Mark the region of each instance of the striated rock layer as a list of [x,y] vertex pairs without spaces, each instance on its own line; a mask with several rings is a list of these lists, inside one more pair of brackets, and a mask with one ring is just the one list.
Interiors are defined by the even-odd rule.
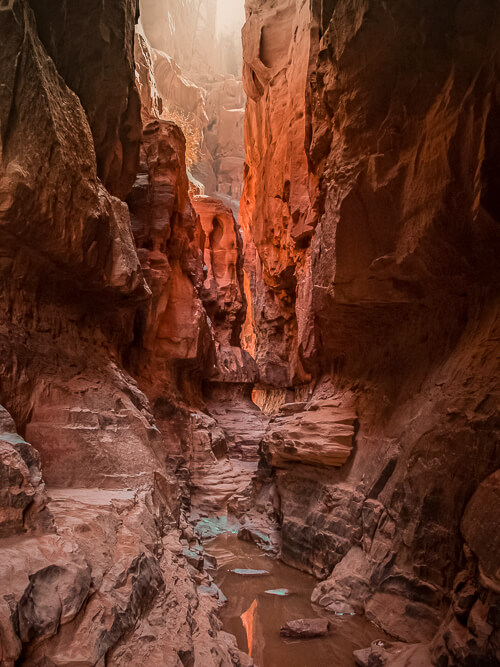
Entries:
[[[494,579],[480,575],[481,559],[469,542],[480,540],[483,562],[494,559],[493,545],[467,531],[467,504],[482,482],[500,466],[498,358],[500,213],[498,204],[499,10],[496,2],[388,3],[352,0],[299,2],[294,0],[247,1],[247,22],[243,31],[245,88],[248,96],[246,116],[246,172],[240,219],[245,235],[245,264],[249,305],[242,335],[245,348],[255,354],[260,370],[259,404],[272,406],[277,390],[305,397],[304,405],[284,409],[269,425],[262,451],[273,468],[280,500],[284,560],[329,579],[316,598],[333,609],[357,608],[402,641],[430,641],[446,616],[448,620],[432,653],[437,664],[462,664],[469,653],[475,661],[500,660]],[[471,621],[465,612],[449,612],[458,573],[466,568],[478,605]],[[346,445],[345,423],[337,423],[332,399],[342,406],[346,400],[357,424]],[[310,423],[311,407],[323,402],[328,433]],[[498,532],[498,520],[474,504],[475,522]],[[330,466],[329,447],[342,440],[343,455]],[[487,626],[473,620],[488,618]]]

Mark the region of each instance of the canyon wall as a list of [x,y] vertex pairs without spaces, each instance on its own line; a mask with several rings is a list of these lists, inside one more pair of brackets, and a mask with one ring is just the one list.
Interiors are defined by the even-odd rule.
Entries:
[[[212,463],[225,456],[225,436],[214,420],[198,410],[202,407],[201,383],[216,371],[215,333],[202,301],[204,274],[203,254],[210,246],[188,195],[184,138],[178,126],[161,119],[161,101],[153,75],[151,50],[145,40],[135,42],[136,2],[124,0],[78,7],[73,4],[15,0],[0,7],[0,300],[0,404],[0,513],[0,663],[8,667],[15,664],[156,664],[251,665],[216,619],[217,602],[209,592],[212,580],[201,565],[195,569],[182,554],[192,536],[184,517],[191,469],[201,450]],[[235,224],[231,267],[240,262],[241,245]],[[237,271],[227,273],[239,285]]]
[[[255,355],[263,380],[255,399],[268,408],[287,402],[270,424],[262,444],[262,454],[273,471],[281,501],[283,560],[327,579],[314,598],[331,609],[362,610],[392,634],[406,641],[428,642],[436,636],[432,649],[436,664],[483,664],[499,659],[498,589],[495,577],[484,576],[484,568],[496,549],[494,541],[471,543],[471,512],[477,525],[491,531],[489,510],[473,498],[499,492],[494,472],[499,466],[498,306],[500,230],[498,199],[499,11],[497,2],[387,3],[354,0],[297,2],[247,0],[247,21],[243,31],[245,89],[247,94],[245,183],[239,218],[245,233],[245,265],[250,306],[243,330],[244,347]],[[466,585],[471,596],[466,604],[462,592]],[[481,614],[481,630],[473,620]]]
[[237,218],[243,185],[244,149],[244,112],[245,98],[241,76],[241,43],[239,26],[219,28],[217,16],[217,2],[213,0],[176,0],[168,4],[147,0],[141,0],[141,31],[152,46],[153,69],[159,93],[163,99],[162,117],[180,123],[188,139],[188,170],[191,178],[193,191],[220,198],[231,207]]

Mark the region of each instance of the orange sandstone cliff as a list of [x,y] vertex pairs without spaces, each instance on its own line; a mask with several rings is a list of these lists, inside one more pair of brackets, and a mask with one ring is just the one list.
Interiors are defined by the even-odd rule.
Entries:
[[[288,400],[271,422],[262,443],[262,453],[272,470],[281,501],[282,557],[291,564],[326,578],[312,598],[328,609],[362,610],[399,640],[428,643],[435,664],[497,664],[499,641],[497,576],[485,575],[499,546],[497,538],[472,537],[472,530],[499,534],[498,519],[492,529],[489,505],[498,506],[499,428],[498,367],[500,210],[498,205],[499,9],[496,2],[386,3],[356,0],[299,2],[246,0],[247,18],[243,33],[246,110],[246,172],[240,219],[245,235],[245,262],[250,299],[243,337],[245,348],[254,352],[263,380],[255,399],[271,412]],[[491,499],[481,507],[480,497]]]

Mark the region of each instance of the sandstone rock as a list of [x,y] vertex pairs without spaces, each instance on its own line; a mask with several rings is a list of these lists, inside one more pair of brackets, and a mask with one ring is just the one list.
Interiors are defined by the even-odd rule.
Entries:
[[[500,550],[500,527],[499,523],[500,509],[500,470],[498,470],[481,483],[468,504],[462,520],[462,532],[466,541],[478,559],[481,576],[481,582],[483,586],[492,590],[500,595],[500,565],[498,557]],[[483,511],[488,508],[487,514]]]
[[[489,551],[490,541],[496,535],[494,514],[488,514],[489,525],[478,520],[478,511],[482,511],[484,507],[483,500],[479,505],[476,500],[483,495],[494,494],[487,501],[494,508],[496,484],[495,473],[484,480],[468,503],[462,522],[462,532],[468,536],[476,551],[472,551],[467,545],[463,546],[467,567],[459,573],[455,579],[452,594],[452,604],[431,645],[432,660],[436,663],[445,661],[454,667],[468,661],[474,664],[495,664],[499,659],[500,613],[500,595],[495,590],[494,570],[487,573],[488,563],[495,563],[495,556]],[[481,530],[484,525],[488,526],[486,534]]]
[[172,57],[166,53],[153,49],[153,66],[154,76],[158,86],[158,92],[168,105],[173,105],[173,108],[180,108],[182,112],[200,119],[202,128],[207,120],[205,114],[205,98],[204,91],[183,75],[181,69]]
[[[243,78],[248,99],[245,121],[246,143],[246,175],[240,215],[249,250],[254,243],[260,264],[248,267],[251,279],[258,283],[253,293],[255,304],[256,356],[262,368],[263,379],[269,383],[286,386],[306,377],[291,342],[296,336],[297,325],[293,301],[297,280],[295,276],[295,261],[300,259],[294,244],[306,243],[312,231],[317,207],[315,200],[316,179],[307,166],[307,130],[306,101],[302,92],[306,89],[309,65],[317,47],[313,40],[315,27],[308,15],[309,10],[298,3],[281,0],[277,3],[249,3],[250,12],[242,34],[244,58]],[[273,345],[267,346],[263,341],[273,339]]]
[[0,433],[5,434],[16,434],[16,427],[14,421],[11,416],[8,412],[4,407],[0,405]]
[[40,469],[40,458],[38,452],[17,434],[15,424],[8,412],[0,405],[0,537],[6,537],[13,534],[43,529],[51,530],[51,517],[46,507],[47,496]]
[[[67,485],[76,476],[84,483],[103,475],[130,474],[137,479],[141,462],[151,472],[157,464],[147,434],[154,430],[141,411],[148,403],[129,376],[115,361],[133,338],[133,325],[138,304],[148,297],[132,235],[127,206],[110,195],[99,180],[93,139],[82,104],[65,82],[38,37],[37,26],[47,26],[41,18],[36,22],[27,3],[17,0],[1,11],[0,26],[5,49],[0,70],[0,78],[8,94],[2,120],[1,174],[2,210],[0,214],[2,263],[0,271],[2,314],[0,335],[2,396],[22,433],[28,435],[40,449],[48,478]],[[120,448],[121,442],[113,428],[123,424],[130,415],[133,427],[145,428],[136,467]],[[55,15],[49,30],[54,37],[60,27]],[[53,418],[60,427],[52,443],[51,422]],[[17,109],[8,122],[7,110],[11,107]],[[91,451],[85,451],[91,440]]]
[[341,467],[349,458],[353,447],[357,414],[348,406],[334,401],[313,403],[304,410],[299,409],[290,416],[286,406],[281,407],[281,411],[270,424],[262,442],[262,452],[270,466],[281,467],[292,462],[328,467]]
[[385,593],[375,593],[365,605],[365,611],[367,618],[374,621],[383,629],[394,637],[404,642],[427,642],[431,640],[436,632],[439,625],[440,615],[438,610],[419,602],[409,601],[402,596],[383,592]]
[[139,46],[136,50],[142,101],[144,129],[139,172],[128,200],[132,218],[133,231],[145,277],[152,294],[151,302],[141,311],[137,343],[132,355],[132,365],[149,385],[149,395],[155,398],[158,394],[163,395],[176,384],[175,367],[184,364],[201,371],[208,370],[215,353],[206,315],[200,297],[203,275],[202,254],[200,248],[202,231],[189,197],[185,158],[186,142],[181,130],[175,125],[158,117],[161,109],[156,97],[156,83],[150,69],[154,58],[144,36],[139,33]]
[[243,185],[244,151],[244,125],[243,120],[245,99],[241,77],[241,50],[239,44],[238,30],[221,32],[216,29],[216,2],[212,0],[201,4],[193,0],[173,3],[167,11],[149,0],[143,0],[142,5],[142,21],[144,33],[152,44],[155,75],[163,101],[165,119],[180,119],[188,134],[192,135],[198,148],[188,167],[194,184],[204,194],[223,198],[237,216]]
[[98,176],[110,193],[124,199],[132,187],[137,169],[141,131],[140,103],[134,76],[134,31],[139,9],[137,0],[121,0],[105,5],[85,7],[68,2],[47,2],[43,0],[29,0],[37,21],[38,35],[67,85],[77,94],[89,120],[96,152]]
[[163,100],[158,89],[154,71],[154,53],[145,35],[140,20],[135,31],[134,51],[135,69],[135,79],[141,102],[141,116],[147,122],[151,117],[156,118],[160,118],[163,111]]
[[10,443],[0,440],[0,471],[1,491],[0,502],[1,512],[0,529],[3,536],[24,530],[24,514],[27,508],[34,502],[35,490],[31,482],[28,468],[21,456]]
[[[314,448],[300,446],[306,432],[298,421],[303,413],[287,408],[270,426],[262,447],[275,476],[282,530],[282,559],[326,578],[353,547],[362,549],[372,568],[356,581],[374,620],[407,641],[429,641],[443,620],[455,577],[463,568],[460,524],[464,510],[479,485],[498,468],[498,317],[498,198],[495,194],[498,134],[498,16],[492,5],[444,3],[440,8],[406,3],[395,8],[370,2],[247,1],[247,21],[243,33],[245,87],[248,97],[245,121],[246,171],[240,218],[245,237],[248,306],[242,341],[258,362],[263,396],[279,391],[301,404],[303,387],[308,401],[322,402],[349,391],[357,423],[354,449],[345,453],[342,467],[321,466]],[[464,593],[460,615],[439,631],[444,647],[435,660],[484,659],[492,647],[476,649],[468,634],[458,631],[475,601]],[[495,544],[481,535],[483,521],[491,535],[491,521],[479,517],[479,502],[470,536],[491,571]]]
[[202,293],[202,301],[213,326],[216,344],[216,354],[214,367],[210,375],[211,381],[234,383],[252,383],[257,380],[258,374],[255,363],[248,353],[240,348],[241,329],[246,309],[246,299],[244,291],[243,260],[242,250],[243,246],[240,228],[233,216],[231,209],[227,207],[218,199],[213,197],[198,196],[193,198],[194,207],[199,216],[204,234],[204,253],[205,277]]
[[36,405],[26,429],[27,436],[40,452],[45,475],[48,483],[60,487],[99,486],[103,488],[122,488],[128,486],[136,487],[148,481],[152,483],[154,473],[162,468],[154,453],[155,443],[158,447],[159,435],[146,398],[131,379],[121,373],[112,363],[104,373],[101,369],[97,380],[89,372],[52,383],[40,381],[36,394]]
[[291,472],[278,471],[276,478],[277,490],[280,500],[282,548],[281,557],[287,563],[313,573],[319,578],[325,578],[350,550],[353,545],[358,545],[362,535],[361,518],[364,498],[358,489],[345,483],[332,483],[321,476],[312,468],[305,471],[300,470]]
[[[37,21],[26,0],[15,0],[0,10],[0,33],[3,49],[0,65],[0,85],[5,91],[0,108],[0,370],[2,377],[0,394],[22,434],[33,440],[40,453],[15,433],[13,421],[0,410],[1,474],[5,476],[0,502],[0,661],[10,666],[21,657],[24,665],[169,664],[237,665],[244,661],[237,648],[218,638],[217,601],[197,593],[198,583],[210,580],[202,571],[192,579],[192,569],[162,540],[179,523],[182,480],[171,479],[179,448],[187,461],[192,453],[190,412],[182,403],[182,363],[193,371],[212,366],[212,336],[199,295],[203,279],[201,229],[189,200],[183,138],[179,129],[154,117],[162,108],[147,70],[150,53],[144,40],[139,45],[143,68],[138,74],[147,120],[134,216],[137,250],[127,206],[105,190],[125,197],[136,174],[136,154],[140,137],[139,106],[134,83],[132,48],[137,5],[131,0],[90,8],[84,19],[79,7],[43,5],[33,0]],[[49,481],[57,485],[47,509],[39,458]],[[200,387],[202,376],[186,380],[185,397]],[[214,425],[214,450],[223,438]],[[140,387],[125,368],[138,370]],[[147,284],[139,262],[145,265]],[[167,414],[172,405],[177,415]]]
[[22,645],[18,635],[15,631],[11,621],[12,613],[12,609],[3,597],[0,601],[0,662],[7,667],[13,667],[22,650]]
[[60,626],[73,620],[79,612],[90,593],[90,586],[91,580],[90,567],[79,567],[74,564],[70,563],[64,566],[51,565],[29,576],[30,584],[24,592],[18,604],[19,635],[22,642],[27,643],[36,639],[47,639],[57,634]]
[[334,568],[330,577],[316,586],[311,596],[311,601],[333,612],[351,613],[353,611],[363,612],[365,602],[370,591],[370,581],[373,568],[362,549],[354,546]]
[[[47,263],[47,270],[57,275],[56,268],[87,289],[99,288],[115,295],[128,295],[143,288],[142,278],[131,234],[127,208],[108,195],[98,180],[92,138],[86,117],[78,99],[67,87],[38,39],[33,15],[26,2],[17,0],[3,11],[0,29],[5,36],[5,51],[0,78],[8,87],[10,103],[17,104],[17,112],[12,119],[7,133],[7,105],[2,118],[2,165],[0,190],[3,201],[0,222],[4,249],[11,247],[15,237],[14,249],[17,254],[28,251],[43,255]],[[21,67],[22,76],[13,80],[16,64]],[[98,225],[100,244],[94,243],[97,232]],[[71,124],[64,123],[66,117],[71,117]]]
[[128,200],[132,215],[132,224],[146,278],[153,295],[145,326],[146,336],[143,347],[173,361],[184,359],[198,359],[203,353],[203,336],[207,336],[204,312],[196,290],[201,280],[201,267],[198,260],[199,251],[196,246],[197,227],[194,212],[189,201],[184,157],[185,141],[179,128],[173,124],[156,119],[149,119],[141,150],[141,168],[136,183]]
[[361,667],[382,667],[385,665],[392,665],[395,667],[417,667],[427,665],[431,665],[431,657],[427,646],[423,645],[410,645],[402,643],[377,640],[372,643],[371,648],[355,651],[353,654],[357,665]]
[[[112,665],[137,664],[178,664],[181,655],[192,654],[202,664],[238,665],[237,654],[232,658],[221,637],[209,638],[218,624],[214,615],[218,602],[198,592],[187,570],[168,549],[159,549],[159,535],[154,513],[159,510],[145,492],[73,490],[53,492],[50,508],[55,517],[59,535],[27,537],[16,543],[0,540],[0,584],[8,599],[12,600],[19,623],[14,625],[10,614],[0,613],[3,659],[12,654],[12,665],[20,650],[17,635],[24,641],[23,662],[34,665],[45,659],[56,665],[68,665],[74,660],[97,665],[103,658]],[[196,618],[197,638],[193,641],[190,620],[191,614]]]
[[227,442],[227,448],[231,458],[257,462],[259,458],[259,446],[265,432],[269,420],[252,401],[252,375],[249,371],[249,367],[245,364],[244,369],[239,378],[239,382],[227,384],[220,382],[211,382],[206,388],[205,394],[209,411],[224,431]]
[[198,196],[193,198],[193,204],[196,212],[199,216],[204,234],[204,262],[206,270],[202,296],[205,307],[214,325],[218,342],[226,346],[238,346],[242,323],[245,316],[246,302],[243,285],[243,262],[242,251],[243,243],[240,229],[231,212],[221,201],[214,197]]
[[306,639],[323,636],[327,634],[329,629],[329,623],[327,619],[317,618],[312,619],[301,619],[287,622],[280,630],[280,636],[301,639]]
[[[168,58],[159,57],[138,37],[137,59],[144,125],[140,167],[130,198],[133,232],[127,207],[104,188],[124,197],[135,177],[139,108],[133,80],[132,39],[137,6],[133,0],[119,0],[91,9],[13,0],[0,10],[1,63],[0,154],[0,395],[22,434],[39,450],[47,479],[57,485],[50,508],[59,532],[49,532],[38,456],[0,410],[1,507],[0,574],[0,660],[28,664],[167,664],[234,665],[248,663],[228,637],[219,633],[215,599],[198,591],[211,580],[181,558],[194,536],[183,521],[183,538],[166,539],[189,504],[190,485],[207,508],[252,507],[282,524],[282,560],[328,579],[319,596],[333,609],[364,606],[370,618],[400,639],[423,642],[386,659],[406,666],[427,660],[429,639],[434,663],[451,665],[498,663],[500,615],[496,529],[498,449],[498,145],[498,15],[493,2],[399,3],[248,0],[244,77],[248,96],[245,183],[242,211],[246,253],[243,281],[237,227],[226,211],[220,239],[211,211],[206,221],[209,244],[188,197],[184,139],[179,129],[161,118],[163,107],[151,69],[157,57],[161,74],[195,110],[208,154],[200,167],[229,202],[241,191],[241,91],[238,80],[211,72],[190,84],[200,65],[199,37],[215,31],[215,0],[205,4],[191,30],[194,41],[180,43],[175,23],[193,18],[194,1],[159,9],[149,31],[175,45]],[[245,352],[255,355],[268,408],[284,403],[261,448],[268,459],[250,485],[265,420],[250,402],[257,371]],[[203,274],[203,252],[210,253],[209,282]]]

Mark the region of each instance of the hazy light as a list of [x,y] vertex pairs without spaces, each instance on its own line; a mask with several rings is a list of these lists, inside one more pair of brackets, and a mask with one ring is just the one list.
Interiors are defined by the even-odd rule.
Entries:
[[245,21],[245,0],[217,0],[217,28],[218,32],[230,30],[233,31],[240,31]]

